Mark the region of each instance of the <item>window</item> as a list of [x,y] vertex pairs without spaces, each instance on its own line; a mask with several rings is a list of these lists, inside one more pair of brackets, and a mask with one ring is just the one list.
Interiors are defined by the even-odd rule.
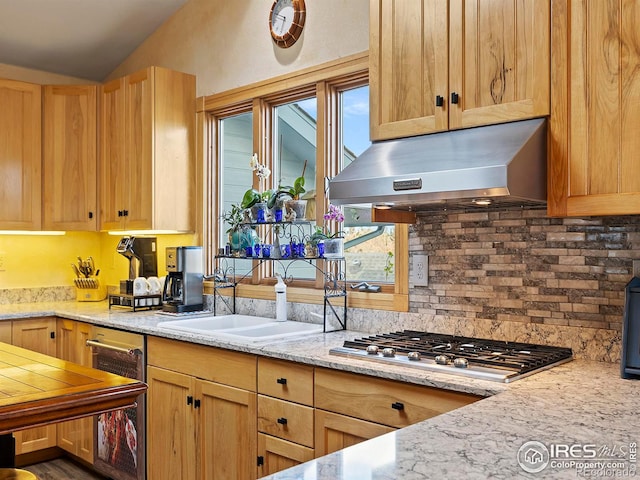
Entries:
[[[245,191],[250,188],[275,189],[280,186],[292,185],[297,177],[303,176],[305,192],[300,197],[308,201],[305,219],[322,227],[324,214],[329,204],[326,188],[326,179],[337,174],[369,146],[369,119],[368,58],[366,53],[304,72],[206,97],[203,103],[209,129],[210,157],[204,171],[214,172],[206,182],[204,244],[209,246],[206,250],[208,275],[213,272],[215,251],[227,244],[229,224],[222,218],[234,205],[240,204]],[[348,283],[354,285],[362,281],[382,285],[382,292],[374,294],[353,290],[348,297],[349,305],[406,311],[408,307],[407,249],[408,229],[405,225],[375,224],[370,221],[370,209],[361,207],[343,207],[346,219],[340,228],[345,238],[345,253]],[[323,275],[316,266],[303,262],[295,262],[284,267],[278,262],[266,262],[258,268],[248,260],[236,262],[236,274],[248,274],[238,289],[238,295],[256,298],[271,298],[275,273],[285,272],[295,280],[290,284],[289,301],[317,303],[322,300]],[[261,186],[249,165],[253,153],[257,153],[260,162],[272,170],[270,178]]]
[[[345,256],[347,268],[347,279],[357,283],[364,281],[368,283],[394,283],[395,229],[393,224],[371,224],[369,209],[344,207],[345,219],[343,231],[345,238]],[[345,167],[371,145],[369,138],[369,86],[362,86],[340,92],[338,125],[340,132],[341,169]]]

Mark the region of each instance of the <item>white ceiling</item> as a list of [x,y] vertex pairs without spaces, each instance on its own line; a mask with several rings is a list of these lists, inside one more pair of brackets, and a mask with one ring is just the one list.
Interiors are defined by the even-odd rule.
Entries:
[[0,63],[24,67],[97,81],[102,81],[110,73],[153,32],[188,0],[0,0]]

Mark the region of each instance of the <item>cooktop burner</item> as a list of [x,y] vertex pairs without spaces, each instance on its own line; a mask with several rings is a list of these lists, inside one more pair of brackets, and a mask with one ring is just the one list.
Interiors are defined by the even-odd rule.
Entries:
[[473,338],[407,330],[399,332],[379,335],[344,342],[343,347],[338,347],[330,350],[330,354],[356,358],[363,360],[392,364],[496,381],[507,383],[542,370],[564,363],[572,359],[572,350],[568,348]]

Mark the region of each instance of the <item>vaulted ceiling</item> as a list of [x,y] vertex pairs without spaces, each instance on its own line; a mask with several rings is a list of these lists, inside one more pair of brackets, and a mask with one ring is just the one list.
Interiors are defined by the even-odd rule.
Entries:
[[102,81],[152,33],[188,0],[0,0],[0,63],[18,66],[97,81]]

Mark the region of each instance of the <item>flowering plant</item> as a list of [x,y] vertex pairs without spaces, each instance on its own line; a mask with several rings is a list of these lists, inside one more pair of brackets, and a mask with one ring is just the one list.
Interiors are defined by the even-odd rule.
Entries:
[[254,153],[251,158],[250,163],[250,167],[259,179],[259,190],[251,188],[246,191],[241,202],[241,207],[246,209],[251,207],[257,203],[262,201],[266,201],[271,196],[272,192],[271,190],[265,190],[266,181],[271,174],[271,170],[266,165],[259,162],[257,153]]
[[[328,210],[323,216],[325,223],[325,227],[316,226],[315,232],[311,235],[310,240],[313,244],[317,244],[319,241],[328,239],[341,237],[343,231],[339,230],[331,235],[326,224],[328,222],[342,223],[345,218],[343,213],[340,208],[330,203]],[[324,233],[325,229],[327,229],[327,233]]]

